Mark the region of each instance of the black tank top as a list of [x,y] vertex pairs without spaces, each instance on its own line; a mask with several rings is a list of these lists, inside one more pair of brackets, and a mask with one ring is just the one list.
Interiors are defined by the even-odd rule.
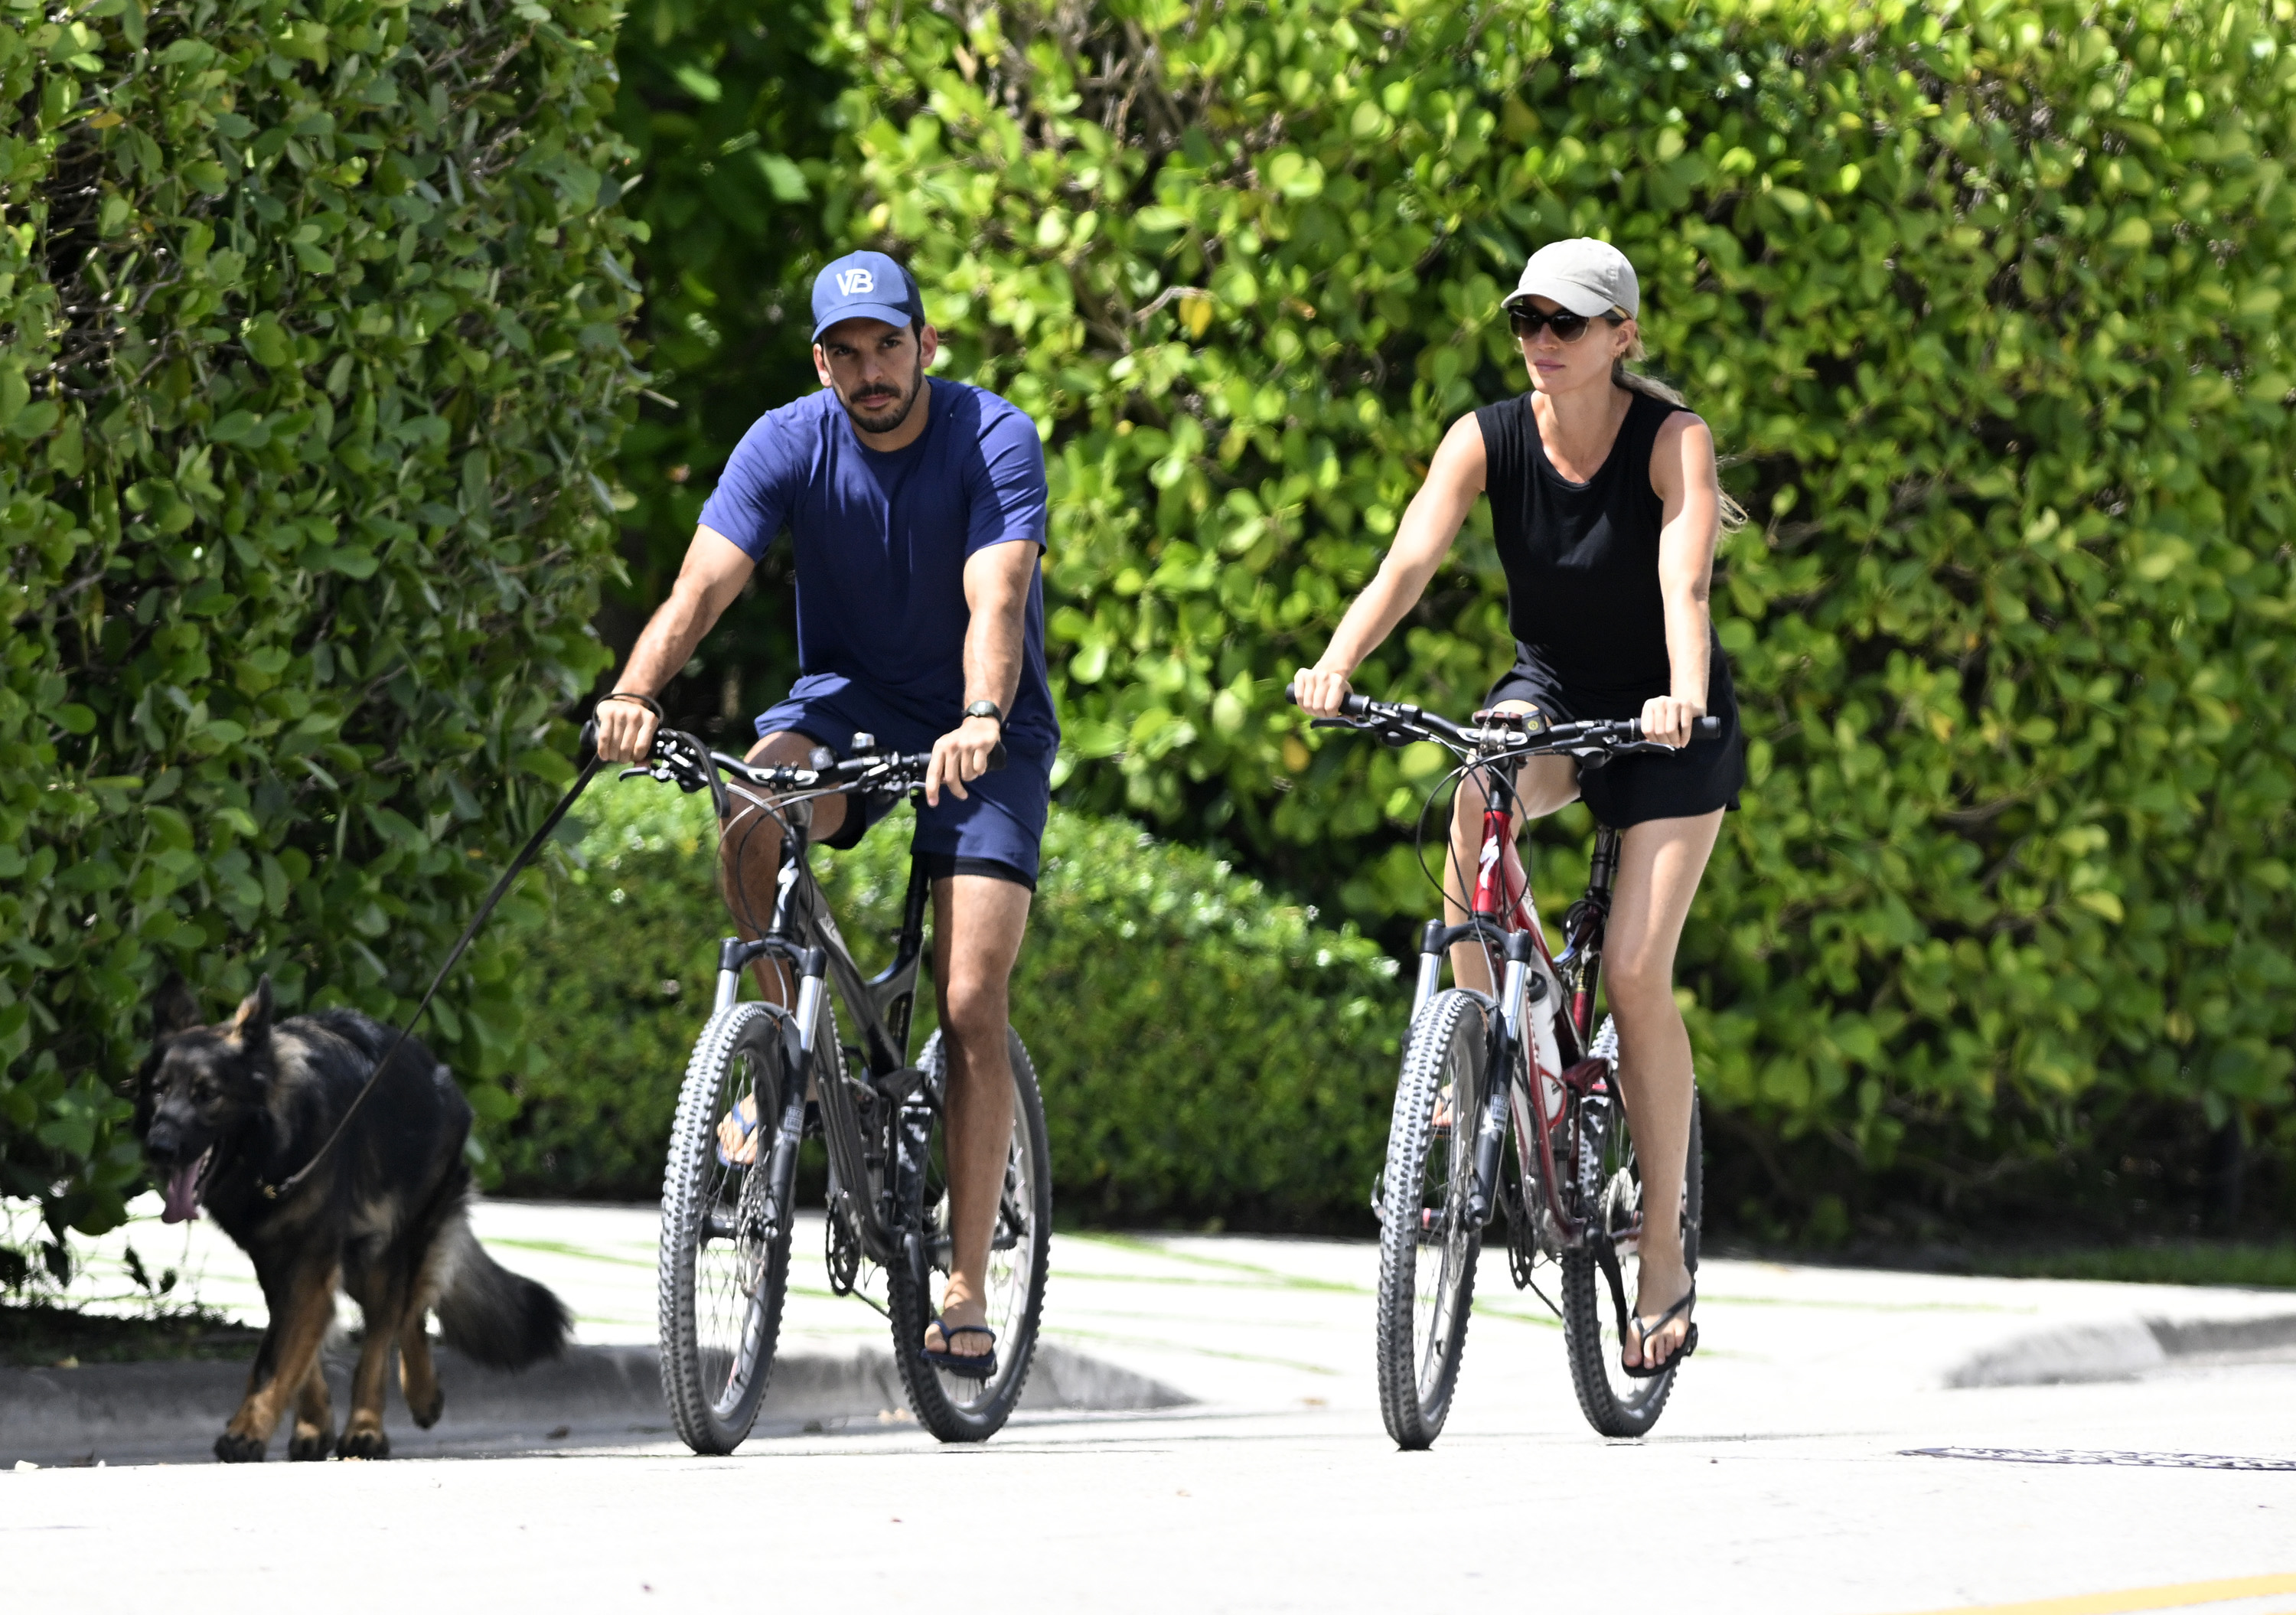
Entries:
[[1487,492],[1491,504],[1497,552],[1509,582],[1509,627],[1527,655],[1546,665],[1569,686],[1631,705],[1669,692],[1670,668],[1658,563],[1663,504],[1651,485],[1649,464],[1658,428],[1680,406],[1636,392],[1607,459],[1586,484],[1569,481],[1547,460],[1529,393],[1476,410],[1487,455]]

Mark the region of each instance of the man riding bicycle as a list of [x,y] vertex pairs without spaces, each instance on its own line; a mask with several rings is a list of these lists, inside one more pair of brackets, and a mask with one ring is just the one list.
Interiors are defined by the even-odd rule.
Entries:
[[[652,698],[683,668],[784,527],[793,541],[800,676],[785,699],[757,718],[752,763],[801,765],[817,746],[845,754],[859,733],[890,749],[932,753],[913,846],[932,878],[935,996],[949,1058],[946,1116],[954,1250],[941,1310],[917,1346],[939,1368],[973,1378],[993,1373],[995,1337],[983,1324],[985,1272],[1012,1131],[1013,1081],[1007,1048],[1008,988],[1033,895],[1059,732],[1046,668],[1040,557],[1046,544],[1047,489],[1040,438],[1027,414],[986,389],[928,377],[939,344],[913,276],[882,253],[856,251],[828,265],[813,284],[814,361],[823,390],[760,417],[741,441],[706,505],[677,581],[637,641],[614,691],[597,706],[599,755],[610,763],[644,760],[660,717]],[[756,937],[772,916],[783,836],[762,804],[736,800],[721,832],[726,898],[743,937]],[[888,805],[831,795],[810,804],[814,838],[849,848]],[[745,1104],[720,1130],[731,1160],[756,1160],[758,1122]],[[777,965],[761,961],[758,976],[769,997],[795,1002]],[[1007,765],[988,769],[1001,742]]]

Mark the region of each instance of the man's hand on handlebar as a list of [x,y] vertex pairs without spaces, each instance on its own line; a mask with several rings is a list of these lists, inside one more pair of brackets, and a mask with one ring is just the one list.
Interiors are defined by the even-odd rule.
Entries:
[[1342,703],[1351,692],[1349,678],[1345,674],[1320,669],[1301,668],[1296,674],[1291,688],[1296,705],[1312,715],[1323,717],[1334,717],[1341,715]]
[[652,710],[635,700],[603,698],[594,708],[597,750],[602,761],[608,764],[643,764],[648,760],[659,721]]
[[1645,702],[1639,723],[1644,740],[1676,748],[1686,746],[1692,738],[1693,724],[1704,714],[1703,704],[1669,696],[1652,698]]
[[936,740],[923,784],[928,805],[939,806],[940,790],[945,785],[957,800],[969,799],[963,784],[986,772],[1001,740],[1001,727],[994,718],[985,716],[968,717],[959,728]]

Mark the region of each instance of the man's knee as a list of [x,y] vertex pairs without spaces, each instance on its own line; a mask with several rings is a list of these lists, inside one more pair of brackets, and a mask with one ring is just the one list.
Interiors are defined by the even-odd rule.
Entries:
[[1004,1037],[1009,1018],[1009,986],[1004,980],[960,973],[950,982],[942,1004],[943,1023],[951,1037],[970,1052],[984,1052],[998,1045]]

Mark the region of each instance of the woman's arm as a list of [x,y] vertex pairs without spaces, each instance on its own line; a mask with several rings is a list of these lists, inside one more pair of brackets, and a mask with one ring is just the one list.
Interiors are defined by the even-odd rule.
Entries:
[[1662,501],[1662,521],[1658,563],[1671,674],[1671,693],[1647,701],[1641,719],[1644,736],[1676,747],[1688,744],[1693,721],[1707,710],[1711,635],[1710,602],[1712,565],[1720,529],[1721,497],[1712,435],[1696,414],[1677,413],[1661,424],[1652,448],[1651,482]]
[[1423,484],[1413,499],[1375,578],[1354,601],[1315,668],[1300,669],[1294,682],[1299,706],[1317,716],[1335,716],[1349,690],[1349,676],[1382,642],[1421,596],[1451,546],[1471,507],[1486,488],[1487,455],[1478,419],[1471,413],[1454,423],[1439,446]]

